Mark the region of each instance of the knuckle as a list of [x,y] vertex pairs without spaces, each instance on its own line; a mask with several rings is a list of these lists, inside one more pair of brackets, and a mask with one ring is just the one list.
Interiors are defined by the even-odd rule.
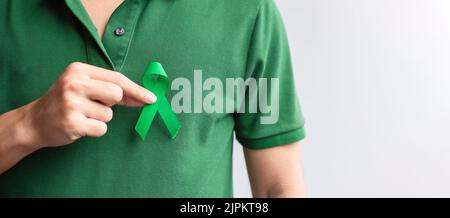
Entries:
[[75,100],[74,99],[72,94],[67,92],[63,92],[62,94],[61,101],[62,107],[64,111],[69,111],[75,109],[77,106],[77,104]]
[[67,133],[67,136],[65,136],[69,139],[68,140],[73,142],[74,141],[79,140],[77,139],[81,138],[81,135],[76,133]]
[[66,71],[69,72],[73,72],[82,71],[82,70],[84,66],[84,64],[80,62],[74,62],[72,63],[71,63],[67,66]]
[[62,86],[63,86],[68,83],[72,82],[75,78],[74,76],[73,76],[69,73],[65,73],[60,77],[59,82]]
[[85,74],[86,70],[85,71],[86,66],[87,65],[80,62],[75,62],[73,63],[72,63],[67,66],[65,72],[64,70],[63,78],[70,78],[68,79],[75,78],[79,78],[88,77],[86,73]]
[[69,79],[71,80],[65,79],[67,80],[63,82],[63,90],[66,92],[72,92],[79,93],[83,92],[86,88],[85,84],[81,81],[76,79]]
[[114,84],[110,84],[112,85],[108,87],[108,92],[110,92],[112,96],[112,100],[116,103],[118,103],[122,101],[123,95],[123,91],[121,87],[120,89],[120,86]]
[[75,141],[80,138],[84,136],[84,135],[82,132],[82,130],[78,124],[80,122],[73,115],[67,114],[63,119],[63,124],[62,122],[64,132],[65,132],[67,138],[71,141]]
[[67,112],[63,114],[62,120],[63,128],[67,130],[68,129],[73,129],[76,127],[74,126],[76,122],[71,113],[67,113]]
[[62,107],[64,111],[70,108],[72,108],[72,102],[70,94],[66,93],[63,93],[61,98],[63,99],[61,101]]
[[71,115],[67,114],[63,117],[62,122],[63,131],[69,136],[73,135],[77,137],[81,137],[80,136],[79,134],[74,134],[76,133],[80,130],[78,130],[77,121]]
[[121,73],[117,72],[114,72],[117,81],[116,81],[119,86],[125,86],[129,83],[126,83],[129,81],[128,77],[127,77]]
[[119,72],[114,72],[114,73],[118,79],[123,80],[127,80],[128,78],[123,74]]

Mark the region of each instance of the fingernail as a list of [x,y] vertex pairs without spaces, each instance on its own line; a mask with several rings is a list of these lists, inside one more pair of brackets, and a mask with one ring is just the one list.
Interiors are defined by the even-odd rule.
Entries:
[[156,102],[157,101],[157,97],[152,93],[148,92],[150,93],[145,94],[146,103],[147,103],[151,104]]

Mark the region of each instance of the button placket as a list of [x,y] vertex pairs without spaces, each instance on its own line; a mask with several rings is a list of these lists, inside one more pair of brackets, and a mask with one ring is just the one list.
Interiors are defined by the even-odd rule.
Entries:
[[105,32],[103,39],[103,43],[115,66],[117,71],[121,70],[125,60],[133,37],[134,29],[140,16],[143,7],[141,6],[142,2],[140,1],[126,1],[113,13],[107,26]]

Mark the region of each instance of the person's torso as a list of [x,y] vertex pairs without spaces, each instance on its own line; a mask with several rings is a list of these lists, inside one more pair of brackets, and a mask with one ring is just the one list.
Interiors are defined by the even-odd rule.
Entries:
[[[149,62],[156,61],[162,63],[170,78],[187,78],[193,86],[203,86],[194,82],[194,69],[202,70],[204,77],[221,79],[245,75],[247,49],[259,0],[192,0],[128,0],[116,10],[107,26],[102,44],[103,48],[83,24],[83,13],[69,8],[64,1],[48,0],[6,0],[0,3],[0,27],[3,32],[0,37],[0,114],[22,106],[42,96],[70,62],[79,61],[119,71],[137,83],[141,82],[142,73]],[[177,138],[171,140],[163,123],[157,116],[145,141],[141,140],[133,129],[142,109],[136,108],[114,107],[114,120],[108,124],[108,133],[100,139],[85,138],[64,147],[42,149],[32,154],[0,176],[0,196],[47,197],[214,197],[232,196],[232,152],[234,121],[232,113],[186,113],[176,114],[182,126]],[[122,26],[126,32],[119,37],[114,30]],[[169,101],[178,91],[170,89],[167,94]],[[193,100],[191,104],[203,104]]]

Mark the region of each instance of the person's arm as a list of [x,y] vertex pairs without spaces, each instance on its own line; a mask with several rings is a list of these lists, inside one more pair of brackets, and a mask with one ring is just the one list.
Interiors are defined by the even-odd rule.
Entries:
[[70,144],[82,137],[101,137],[107,132],[107,123],[113,118],[112,106],[118,104],[129,106],[141,106],[146,103],[150,104],[156,102],[156,97],[153,93],[138,85],[119,73],[82,63],[74,63],[69,65],[61,76],[52,86],[44,96],[22,107],[0,115],[0,175],[31,153],[42,148],[60,146]]
[[30,140],[29,134],[27,134],[27,127],[25,126],[25,122],[24,115],[23,111],[28,109],[29,105],[21,108],[8,112],[0,116],[0,174],[4,172],[8,169],[16,164],[17,162],[37,149],[31,145]]
[[265,149],[257,150],[244,148],[244,152],[253,195],[255,198],[263,198],[267,197],[274,198],[289,198],[306,197],[303,174],[300,143],[297,142],[292,144]]

